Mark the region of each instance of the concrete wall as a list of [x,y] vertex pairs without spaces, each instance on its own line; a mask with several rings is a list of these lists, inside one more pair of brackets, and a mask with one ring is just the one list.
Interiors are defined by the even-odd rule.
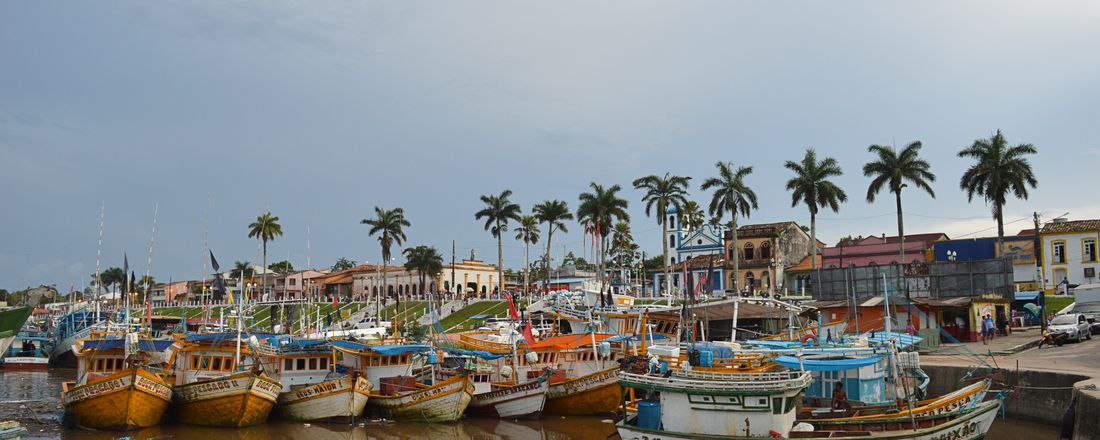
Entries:
[[[1074,387],[1078,382],[1092,379],[1082,375],[1023,370],[1018,373],[1014,370],[1004,369],[991,370],[987,368],[975,371],[973,375],[965,380],[966,385],[978,378],[990,376],[995,380],[988,398],[995,398],[997,392],[1007,386],[1015,389],[1005,398],[1005,413],[1007,417],[1051,425],[1061,426],[1075,392]],[[963,384],[962,380],[970,369],[962,367],[938,366],[921,366],[931,379],[928,390],[930,396],[940,395],[953,391]],[[1090,429],[1091,435],[1086,437],[1073,437],[1085,439],[1100,438],[1100,429]],[[1100,428],[1100,421],[1095,415],[1100,413],[1092,412],[1090,423]],[[1100,397],[1092,403],[1094,409],[1100,410]],[[1082,408],[1079,402],[1076,414],[1082,414]]]
[[1100,392],[1095,389],[1079,389],[1075,391],[1077,399],[1075,409],[1073,440],[1089,440],[1100,439],[1100,417],[1096,417],[1100,412]]

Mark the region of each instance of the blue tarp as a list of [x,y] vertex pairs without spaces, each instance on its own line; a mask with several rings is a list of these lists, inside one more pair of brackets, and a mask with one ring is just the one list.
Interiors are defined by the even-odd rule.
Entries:
[[843,371],[862,367],[875,364],[881,360],[881,356],[874,356],[865,358],[847,359],[802,359],[801,364],[798,357],[790,356],[780,356],[773,361],[793,370],[816,371]]
[[335,340],[331,342],[338,347],[350,349],[365,350],[370,350],[385,355],[391,355],[402,354],[412,352],[422,352],[431,351],[434,347],[424,344],[381,345],[369,345],[353,342]]
[[712,352],[714,358],[732,358],[737,354],[732,348],[706,341],[700,341],[693,344],[688,344],[687,348],[689,352],[693,350],[702,351],[708,351]]
[[[236,332],[224,332],[222,333],[189,333],[186,335],[186,339],[192,341],[207,341],[234,340],[238,337]],[[273,334],[257,333],[252,334],[259,339],[267,339],[277,336]],[[242,333],[241,335],[243,340],[248,337]]]
[[746,343],[756,346],[783,349],[800,347],[802,343],[797,341],[765,340],[750,340]]
[[494,360],[506,356],[505,354],[499,354],[475,350],[468,350],[445,347],[441,349],[448,353],[463,356],[474,356],[486,360]]
[[[107,339],[105,340],[89,340],[84,342],[84,347],[89,349],[106,350],[123,348],[125,343],[124,339]],[[139,340],[139,349],[143,351],[158,352],[165,350],[172,345],[174,341],[164,340]]]
[[913,335],[909,335],[905,333],[900,333],[892,332],[888,334],[880,331],[878,332],[869,332],[864,334],[868,339],[869,344],[871,345],[884,343],[891,339],[895,339],[897,342],[897,348],[900,350],[905,350],[919,343],[923,338]]

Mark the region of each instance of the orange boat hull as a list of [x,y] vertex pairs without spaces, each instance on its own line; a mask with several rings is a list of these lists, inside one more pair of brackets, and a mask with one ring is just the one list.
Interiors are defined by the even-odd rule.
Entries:
[[223,427],[239,427],[255,425],[266,421],[275,404],[281,385],[265,376],[250,374],[246,372],[218,379],[176,387],[174,399],[173,414],[175,420],[188,424]]
[[[621,387],[617,381],[617,367],[577,379],[573,379],[559,384],[552,384],[545,406],[545,413],[561,415],[592,415],[613,413],[618,411],[621,400]],[[571,382],[575,385],[596,381],[596,383],[585,386],[569,386]]]
[[170,402],[170,388],[164,380],[142,369],[133,369],[109,376],[79,387],[68,383],[63,386],[62,398],[67,414],[77,426],[91,429],[116,431],[146,428],[158,425]]

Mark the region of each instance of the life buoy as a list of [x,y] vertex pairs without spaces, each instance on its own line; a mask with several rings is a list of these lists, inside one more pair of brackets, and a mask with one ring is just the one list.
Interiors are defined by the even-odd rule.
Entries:
[[812,335],[805,335],[801,338],[801,342],[805,345],[815,345],[817,341],[815,336],[811,334]]

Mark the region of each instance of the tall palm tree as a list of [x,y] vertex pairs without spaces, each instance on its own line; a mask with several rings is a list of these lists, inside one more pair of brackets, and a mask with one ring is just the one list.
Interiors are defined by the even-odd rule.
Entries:
[[623,258],[627,256],[627,251],[633,243],[633,238],[629,222],[621,222],[615,224],[612,231],[611,243],[612,250],[616,255],[615,261],[620,271],[620,276],[621,280],[625,280],[621,272],[626,266],[624,263]]
[[997,220],[998,232],[998,247],[1003,241],[1003,208],[1010,193],[1017,198],[1026,200],[1028,196],[1028,187],[1037,188],[1037,181],[1027,156],[1037,154],[1037,148],[1031,144],[1020,144],[1010,147],[1001,131],[997,130],[990,139],[977,139],[972,146],[959,152],[958,158],[973,158],[977,162],[965,171],[960,180],[960,188],[967,193],[970,202],[975,194],[982,196],[988,203],[992,204],[992,215]]
[[[379,267],[384,271],[391,256],[391,247],[395,244],[399,246],[407,239],[404,228],[412,226],[410,222],[405,218],[403,208],[398,207],[391,210],[386,210],[376,206],[374,218],[362,219],[360,223],[370,226],[369,235],[377,235],[381,247],[382,261]],[[388,294],[388,274],[379,273],[383,283],[383,289],[375,298],[376,308],[380,307],[378,298]]]
[[605,262],[606,242],[614,223],[620,221],[629,221],[628,201],[619,197],[618,193],[622,190],[621,186],[616,184],[606,188],[601,185],[591,182],[592,193],[580,193],[579,198],[580,204],[577,210],[577,219],[583,224],[587,224],[597,235],[598,250],[597,263],[598,279],[603,283]]
[[877,145],[868,146],[868,151],[876,155],[876,159],[863,165],[864,176],[873,178],[868,187],[866,199],[868,203],[873,203],[877,194],[885,187],[895,195],[899,243],[899,264],[905,264],[903,212],[901,194],[903,188],[907,187],[908,182],[923,190],[935,199],[935,194],[929,183],[936,181],[936,176],[929,171],[930,165],[918,156],[922,145],[920,141],[914,141],[898,152],[892,147]]
[[734,169],[732,162],[717,162],[718,176],[709,178],[701,185],[701,190],[715,189],[709,207],[709,213],[719,219],[728,212],[731,216],[730,224],[731,240],[731,257],[733,268],[732,286],[734,291],[738,291],[740,250],[738,245],[737,224],[737,218],[739,214],[747,218],[751,215],[751,211],[758,208],[758,200],[754,191],[744,183],[744,178],[753,172],[752,166],[742,166]]
[[705,222],[705,217],[701,208],[698,203],[692,200],[688,200],[684,205],[680,214],[682,224],[688,228],[686,229],[694,230],[700,228]]
[[121,268],[115,267],[111,267],[100,273],[100,282],[102,286],[106,287],[108,291],[110,291],[110,287],[117,284],[119,285],[124,284],[127,274],[125,274]]
[[245,261],[237,261],[234,264],[234,268],[230,272],[230,277],[233,278],[239,279],[243,277],[250,277],[255,273],[249,262]]
[[653,208],[656,207],[657,213],[656,217],[658,225],[662,226],[662,243],[664,274],[668,304],[671,305],[671,279],[669,262],[668,223],[666,219],[669,208],[676,208],[677,212],[687,202],[686,198],[688,194],[687,190],[691,177],[675,176],[667,173],[663,176],[651,175],[634,180],[633,187],[646,191],[641,200],[646,204],[645,212],[647,216],[651,216]]
[[519,225],[516,229],[516,233],[515,238],[524,243],[525,247],[524,285],[524,296],[526,297],[529,293],[529,275],[530,269],[529,250],[530,244],[537,244],[540,237],[540,232],[538,228],[539,221],[534,215],[523,215],[519,221]]
[[475,213],[475,220],[485,219],[484,229],[491,232],[492,236],[498,240],[498,292],[503,293],[504,289],[502,241],[503,234],[507,229],[508,222],[512,220],[519,221],[521,209],[519,205],[510,201],[512,190],[504,190],[498,195],[481,195],[480,200],[485,204],[484,208]]
[[800,202],[806,205],[810,213],[811,257],[812,269],[817,270],[816,257],[818,253],[816,235],[816,217],[820,208],[828,208],[835,212],[839,212],[839,204],[847,200],[847,194],[828,178],[844,174],[835,158],[827,157],[819,162],[814,148],[808,148],[801,162],[786,161],[784,167],[795,173],[794,177],[787,182],[786,189],[792,191],[792,207],[797,206]]
[[406,260],[404,267],[409,270],[416,270],[420,281],[419,292],[415,292],[423,297],[426,289],[426,278],[429,277],[434,280],[442,273],[443,267],[443,259],[437,250],[433,247],[421,245],[411,248],[407,248],[403,250]]
[[546,248],[546,256],[545,254],[546,268],[544,287],[548,289],[550,277],[550,262],[551,240],[555,227],[564,232],[568,232],[567,226],[564,222],[574,218],[565,201],[556,200],[548,200],[538,204],[533,207],[534,214],[540,223],[547,223]]
[[[267,243],[274,240],[277,236],[282,236],[283,232],[279,223],[279,217],[273,216],[269,211],[259,216],[256,221],[249,225],[248,237],[257,239],[262,242],[263,254],[263,268],[267,267],[266,259],[267,247]],[[264,269],[261,285],[265,291],[267,287],[266,280],[267,269]]]

